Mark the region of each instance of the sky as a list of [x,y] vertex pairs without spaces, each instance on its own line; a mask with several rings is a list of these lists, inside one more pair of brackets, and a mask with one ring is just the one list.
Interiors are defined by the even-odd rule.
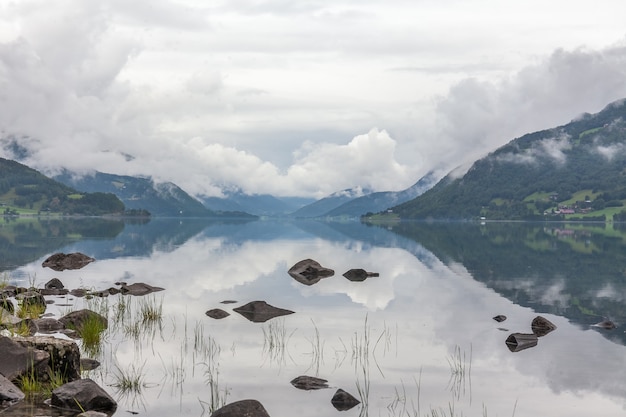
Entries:
[[51,176],[64,168],[85,176],[96,170],[116,174],[149,176],[158,181],[172,181],[194,196],[219,196],[229,189],[248,193],[319,198],[355,186],[382,192],[406,189],[432,169],[442,176],[454,169],[465,166],[523,134],[564,124],[583,113],[597,113],[609,103],[626,97],[626,2],[620,0],[593,2],[566,0],[510,2],[491,0],[221,0],[55,0],[0,1],[0,156],[13,159],[15,155],[6,144],[15,141],[30,154],[23,162]]

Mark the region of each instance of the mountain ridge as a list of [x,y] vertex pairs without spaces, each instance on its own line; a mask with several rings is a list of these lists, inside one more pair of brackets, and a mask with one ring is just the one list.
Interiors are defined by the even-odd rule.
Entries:
[[475,162],[463,176],[456,178],[449,174],[419,197],[394,207],[392,212],[401,218],[424,219],[479,219],[528,220],[573,218],[603,220],[620,213],[626,201],[626,100],[622,99],[609,104],[601,111],[595,114],[586,113],[564,125],[524,135],[511,141]]

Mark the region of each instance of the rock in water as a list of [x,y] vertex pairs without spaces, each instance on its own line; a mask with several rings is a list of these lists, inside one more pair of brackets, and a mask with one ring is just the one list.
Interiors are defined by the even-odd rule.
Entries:
[[240,307],[232,309],[243,316],[247,319],[253,322],[264,322],[273,318],[294,313],[295,312],[289,310],[278,308],[268,304],[264,301],[254,301]]
[[42,267],[48,267],[56,271],[62,271],[68,269],[80,269],[92,262],[96,260],[84,254],[76,252],[78,253],[63,254],[65,253],[57,253],[50,256],[42,263]]
[[306,390],[314,390],[328,388],[328,381],[320,378],[308,376],[302,375],[304,376],[299,376],[293,379],[290,383],[295,387],[299,389]]
[[247,399],[228,404],[220,408],[213,413],[210,417],[270,417],[269,415],[263,406],[259,401],[251,399]]
[[548,320],[541,316],[537,316],[531,323],[531,328],[534,334],[540,337],[544,336],[553,331],[558,327],[552,323]]
[[205,314],[210,317],[216,319],[222,319],[229,316],[231,314],[221,309],[210,309],[212,310],[208,310]]
[[354,407],[360,403],[356,398],[347,392],[339,388],[334,395],[331,400],[332,405],[339,411],[346,411]]
[[370,277],[378,277],[380,273],[370,272],[363,269],[351,269],[342,275],[347,279],[351,281],[356,282],[364,281]]
[[114,412],[117,408],[117,403],[110,397],[108,393],[92,380],[87,378],[70,382],[57,388],[52,391],[51,404],[56,407],[80,411],[87,411],[92,410]]
[[289,275],[299,282],[305,285],[312,285],[324,278],[330,277],[334,275],[334,270],[327,268],[321,266],[318,262],[311,259],[307,259],[300,261],[291,267],[288,271]]

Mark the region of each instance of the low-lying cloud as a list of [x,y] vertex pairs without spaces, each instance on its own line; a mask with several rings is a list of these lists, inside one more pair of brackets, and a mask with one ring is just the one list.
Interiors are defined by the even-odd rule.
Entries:
[[[134,2],[132,7],[118,0],[102,3],[62,0],[52,8],[37,0],[4,5],[0,19],[0,131],[6,145],[12,136],[29,155],[23,162],[46,173],[56,173],[61,167],[87,174],[96,170],[118,174],[152,176],[156,181],[172,181],[193,195],[220,195],[223,187],[235,187],[249,193],[322,197],[342,189],[400,190],[410,186],[429,170],[445,171],[466,165],[522,134],[567,122],[580,113],[598,111],[611,101],[626,97],[626,47],[624,42],[601,50],[560,50],[500,79],[460,78],[447,93],[436,99],[430,113],[415,112],[405,100],[392,95],[376,100],[356,89],[353,97],[327,96],[326,91],[300,94],[302,84],[328,88],[324,83],[345,81],[334,72],[312,79],[302,79],[300,68],[321,65],[317,56],[307,56],[301,61],[287,60],[298,54],[295,49],[282,55],[278,44],[257,55],[237,48],[213,62],[237,62],[241,70],[202,63],[209,53],[203,48],[218,41],[212,32],[218,27],[201,4],[184,9],[162,0],[152,9],[153,2]],[[265,84],[254,81],[278,65],[286,66],[280,79],[264,78]],[[564,155],[556,142],[542,150],[557,160]],[[152,65],[150,74],[143,78],[137,57]],[[196,48],[196,55],[178,54],[181,40],[189,42],[187,53]],[[608,158],[620,149],[606,147],[597,150]],[[228,38],[214,50],[218,54],[228,52]],[[0,155],[14,159],[17,155],[5,146]],[[388,68],[405,67],[390,57]],[[367,82],[361,89],[384,92]],[[416,97],[415,101],[428,102],[428,98]],[[349,80],[359,80],[358,70]],[[397,78],[398,71],[384,71]],[[290,86],[298,93],[286,94]]]

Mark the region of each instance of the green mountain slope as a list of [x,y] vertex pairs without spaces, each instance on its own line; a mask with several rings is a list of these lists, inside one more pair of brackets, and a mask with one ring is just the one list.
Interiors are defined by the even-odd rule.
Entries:
[[587,114],[563,126],[528,134],[516,139],[474,163],[467,173],[459,178],[448,176],[431,189],[415,199],[395,207],[393,212],[402,218],[467,219],[483,217],[490,219],[586,218],[595,220],[611,219],[614,213],[621,213],[626,202],[626,110],[625,99],[607,106],[603,111],[593,115]]
[[124,205],[115,195],[107,193],[81,193],[72,188],[51,179],[33,169],[14,161],[0,158],[0,208],[3,214],[22,214],[55,213],[74,215],[89,215],[94,216],[124,212]]
[[199,201],[192,197],[179,187],[172,183],[156,183],[150,178],[144,178],[96,172],[92,175],[78,176],[68,171],[54,178],[60,182],[85,192],[105,192],[114,194],[123,201],[127,208],[138,210],[143,209],[149,211],[153,216],[162,217],[202,217],[215,216],[214,212],[208,209]]

